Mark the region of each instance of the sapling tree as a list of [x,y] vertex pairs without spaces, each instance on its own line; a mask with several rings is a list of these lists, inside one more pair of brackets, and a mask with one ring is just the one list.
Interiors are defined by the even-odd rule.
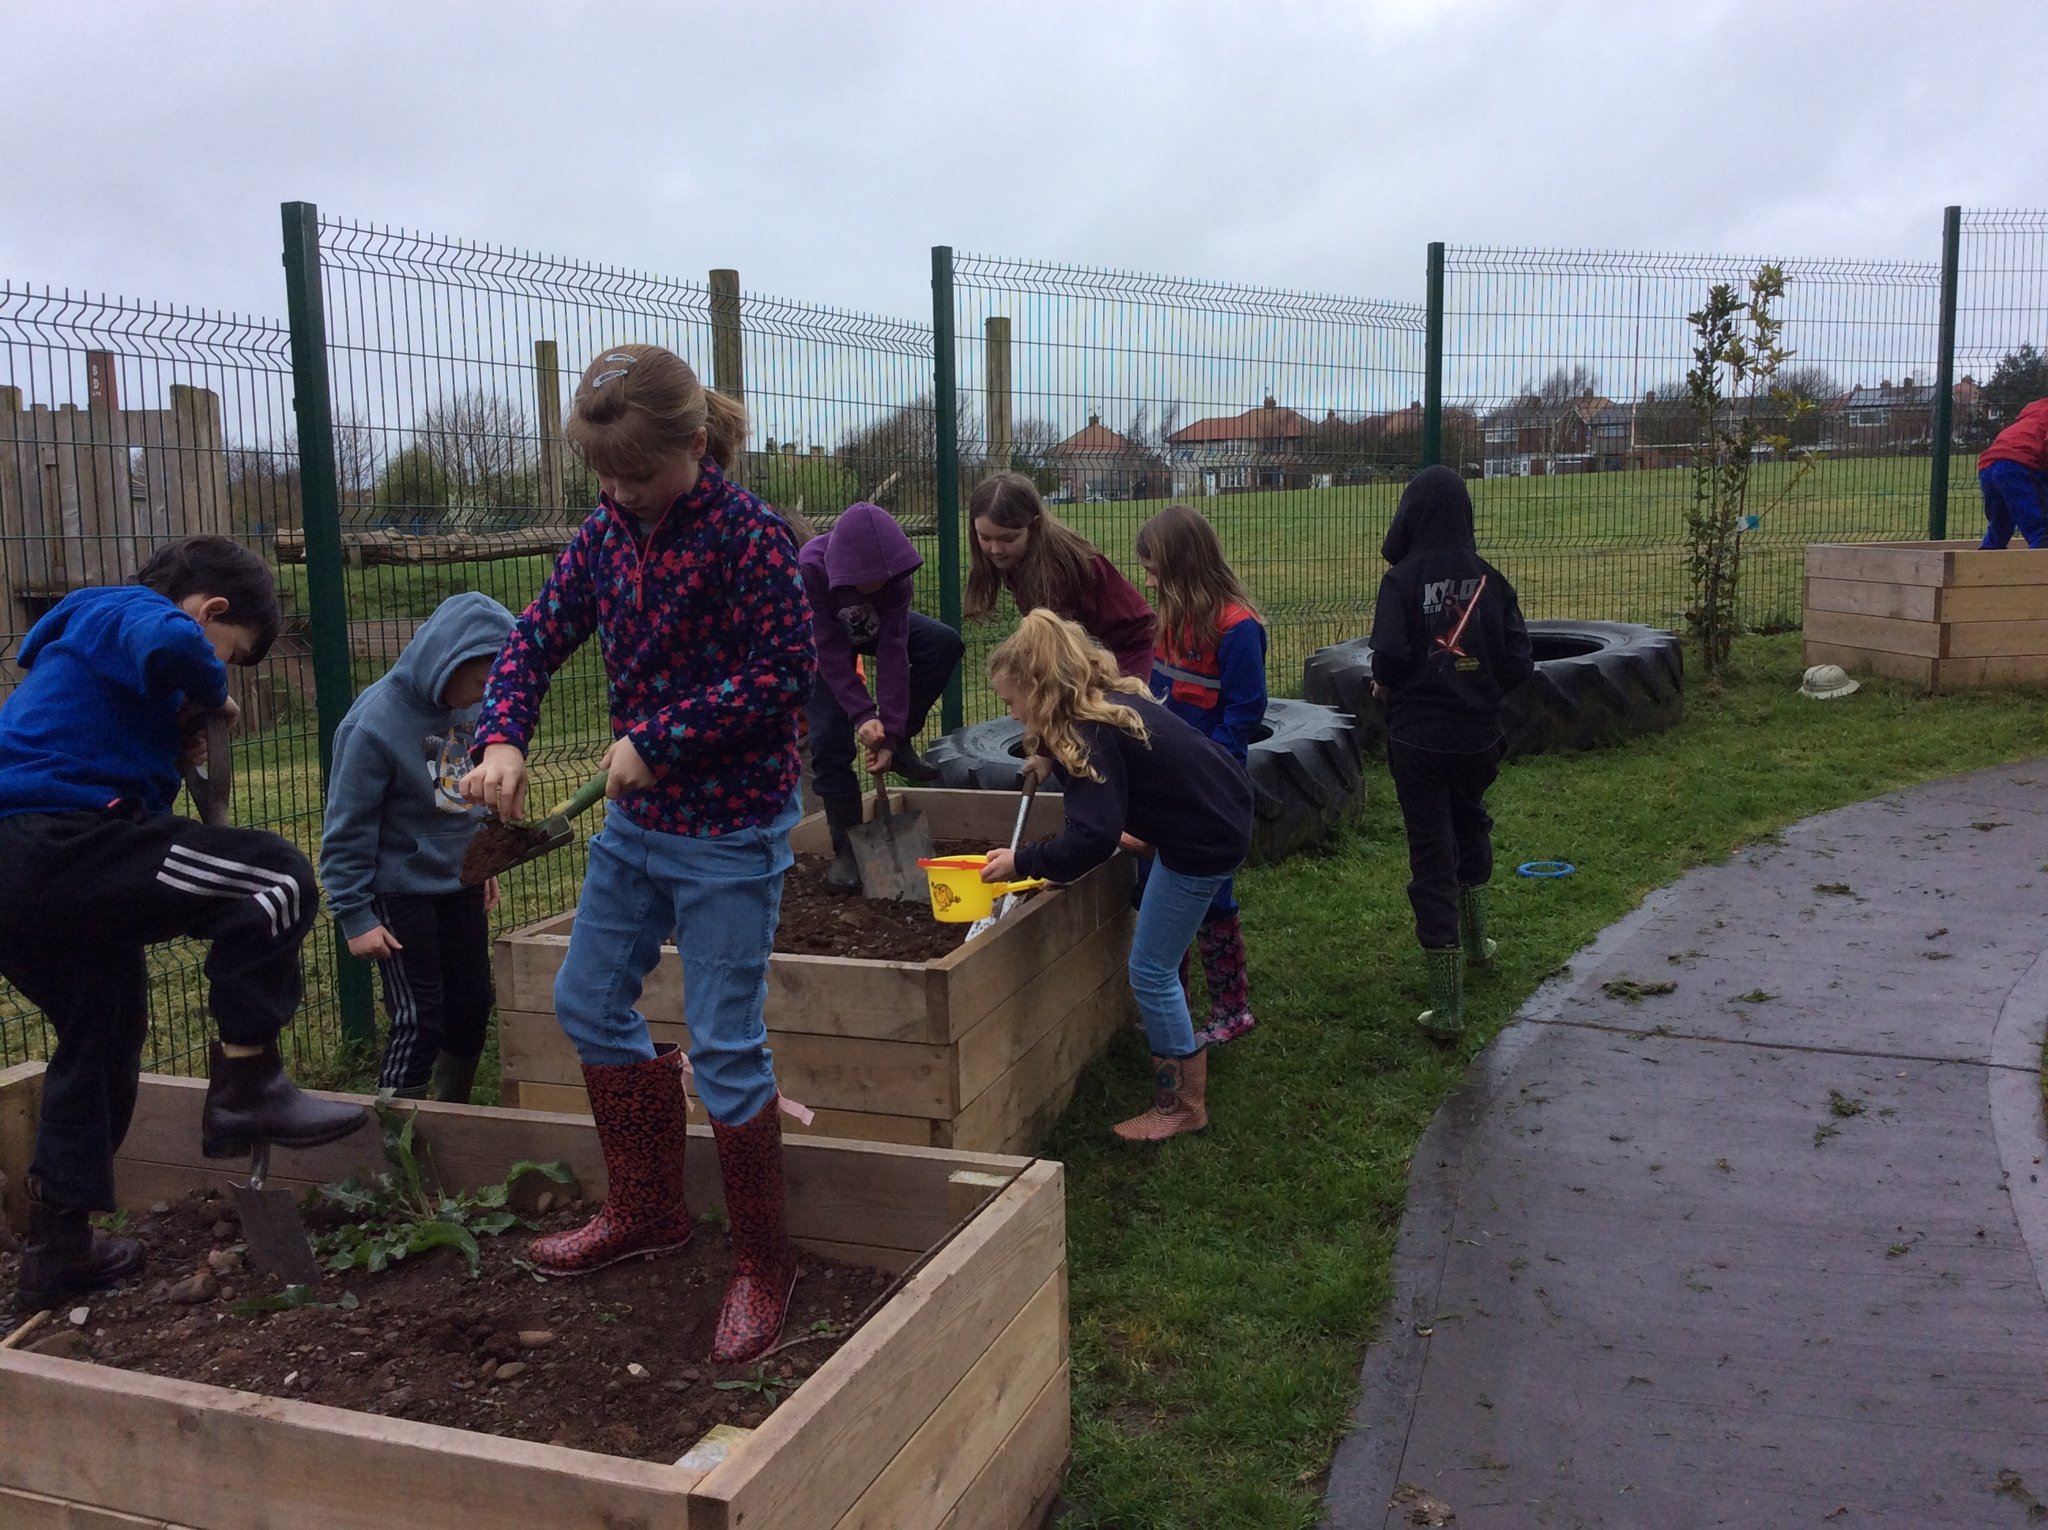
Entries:
[[1686,568],[1693,601],[1685,616],[1704,668],[1711,677],[1726,662],[1738,625],[1738,598],[1742,534],[1785,500],[1814,464],[1810,455],[1793,464],[1769,499],[1752,510],[1750,498],[1755,460],[1761,453],[1782,454],[1790,447],[1789,423],[1815,406],[1777,383],[1778,373],[1795,353],[1781,343],[1783,320],[1776,308],[1786,289],[1782,267],[1765,263],[1741,292],[1731,283],[1714,284],[1702,309],[1687,315],[1695,335],[1694,365],[1687,375],[1687,392],[1696,425],[1692,500],[1687,513]]

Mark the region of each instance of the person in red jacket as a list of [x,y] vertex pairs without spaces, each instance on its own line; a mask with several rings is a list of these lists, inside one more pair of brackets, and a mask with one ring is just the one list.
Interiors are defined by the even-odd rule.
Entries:
[[1032,480],[1023,474],[1003,471],[978,484],[968,503],[973,535],[963,614],[975,621],[993,617],[1000,592],[1009,591],[1022,615],[1043,607],[1077,624],[1112,654],[1122,675],[1149,682],[1153,664],[1155,617],[1142,596],[1100,550],[1047,511]]
[[2030,549],[2048,548],[2048,398],[2027,403],[2010,426],[1999,434],[1978,460],[1980,486],[1988,527],[1980,546],[1986,549],[2005,549],[2017,528]]

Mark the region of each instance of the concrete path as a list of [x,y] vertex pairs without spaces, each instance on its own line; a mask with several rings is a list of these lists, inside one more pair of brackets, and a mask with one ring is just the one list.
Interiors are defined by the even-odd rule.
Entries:
[[[1724,865],[1692,873],[1601,936],[1503,1032],[1419,1144],[1397,1259],[1397,1300],[1366,1360],[1353,1432],[1339,1448],[1325,1500],[1330,1530],[1444,1522],[1460,1530],[1535,1527],[2022,1527],[2047,1521],[2048,1406],[2048,1169],[2038,1079],[2048,987],[2048,760],[1937,783],[1815,818]],[[1675,992],[1629,1002],[1604,990],[1620,981],[1676,983]]]

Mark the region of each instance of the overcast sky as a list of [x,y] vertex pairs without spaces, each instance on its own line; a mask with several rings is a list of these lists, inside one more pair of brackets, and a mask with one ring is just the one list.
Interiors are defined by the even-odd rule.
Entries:
[[279,314],[278,203],[311,199],[327,213],[699,278],[711,266],[738,266],[747,288],[858,309],[928,317],[929,245],[1417,301],[1426,241],[1936,259],[1942,206],[2043,206],[2048,194],[2048,4],[1797,0],[1399,3],[798,3],[788,0],[687,3],[121,4],[0,0],[9,59],[0,172],[0,278]]

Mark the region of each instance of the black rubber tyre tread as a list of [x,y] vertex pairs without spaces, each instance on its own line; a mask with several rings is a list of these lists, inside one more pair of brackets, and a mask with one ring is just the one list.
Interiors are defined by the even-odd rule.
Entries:
[[[1362,807],[1364,790],[1357,730],[1350,716],[1334,708],[1280,697],[1269,702],[1264,724],[1269,736],[1251,746],[1248,763],[1253,787],[1255,820],[1251,860],[1270,864],[1319,843]],[[1019,779],[1021,725],[1007,718],[963,727],[933,742],[923,756],[941,772],[941,785],[955,789],[1015,790]]]
[[[1542,621],[1528,623],[1540,653],[1549,639],[1596,645],[1592,652],[1539,660],[1534,678],[1506,698],[1502,716],[1508,757],[1594,749],[1675,726],[1683,718],[1683,648],[1675,634],[1646,626],[1602,621]],[[1360,737],[1375,747],[1383,747],[1385,717],[1371,697],[1366,638],[1328,646],[1311,654],[1304,663],[1303,692],[1308,699],[1348,710],[1361,719]]]

